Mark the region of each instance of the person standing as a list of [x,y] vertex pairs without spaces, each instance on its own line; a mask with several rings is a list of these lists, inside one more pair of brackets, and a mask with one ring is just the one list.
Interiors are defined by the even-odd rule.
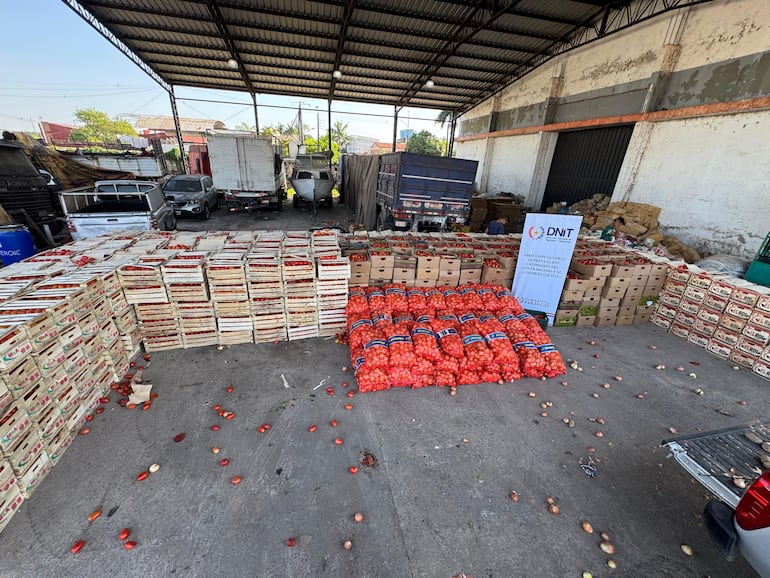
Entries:
[[603,229],[601,234],[600,239],[606,241],[615,241],[619,233],[620,233],[619,228],[621,225],[625,225],[625,221],[623,217],[618,217]]
[[508,218],[506,216],[502,216],[495,220],[490,222],[487,227],[486,233],[490,235],[505,235],[505,226],[508,222]]

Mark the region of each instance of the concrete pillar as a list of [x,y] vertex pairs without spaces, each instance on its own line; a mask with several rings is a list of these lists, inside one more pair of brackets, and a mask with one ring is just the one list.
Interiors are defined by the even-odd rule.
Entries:
[[542,203],[549,173],[550,166],[554,153],[558,137],[558,132],[541,132],[530,188],[525,199],[525,204],[534,210],[537,211]]

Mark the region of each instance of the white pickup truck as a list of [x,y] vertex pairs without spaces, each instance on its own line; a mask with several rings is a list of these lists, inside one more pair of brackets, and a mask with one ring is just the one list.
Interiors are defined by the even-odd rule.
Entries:
[[750,565],[763,577],[770,577],[770,422],[752,424],[720,430],[677,437],[663,442],[680,465],[719,500],[708,501],[704,511],[704,521],[712,542],[728,560],[733,560],[739,551]]
[[72,238],[76,240],[87,237],[92,237],[121,230],[175,230],[176,222],[172,203],[166,199],[163,192],[157,183],[150,181],[120,180],[96,181],[93,187],[78,188],[60,192],[59,197]]

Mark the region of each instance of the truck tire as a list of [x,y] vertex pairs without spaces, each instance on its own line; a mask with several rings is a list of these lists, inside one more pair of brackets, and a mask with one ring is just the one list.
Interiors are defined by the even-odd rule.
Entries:
[[175,215],[172,214],[170,217],[168,231],[174,231],[176,228],[177,224]]
[[295,209],[300,207],[300,199],[298,194],[297,196],[296,192],[293,196],[293,206]]
[[394,220],[391,213],[387,209],[383,209],[378,213],[377,222],[377,231],[388,230],[392,230],[394,226]]

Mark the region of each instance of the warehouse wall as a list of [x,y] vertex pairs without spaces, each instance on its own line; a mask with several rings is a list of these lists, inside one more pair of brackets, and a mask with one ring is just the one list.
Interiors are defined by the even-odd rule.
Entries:
[[[723,252],[753,257],[770,228],[770,130],[770,111],[689,119],[660,123],[649,123],[649,134],[638,124],[629,145],[629,155],[643,147],[645,152],[639,162],[638,171],[621,173],[613,200],[627,200],[665,207],[660,216],[661,228],[687,243],[705,248],[712,253]],[[619,195],[618,190],[627,190],[629,194]]]
[[[635,122],[635,130],[612,198],[654,203],[662,208],[661,222],[668,231],[711,251],[721,246],[751,257],[768,226],[758,222],[768,216],[756,207],[758,185],[754,180],[768,152],[757,134],[768,131],[770,100],[770,3],[765,0],[719,0],[689,9],[674,11],[557,57],[462,117],[457,140],[458,157],[479,159],[484,170],[478,184],[490,192],[510,191],[525,194],[531,207],[541,203],[558,132]],[[686,221],[681,217],[683,191],[691,200]],[[729,217],[714,223],[714,206]],[[700,178],[698,188],[691,187],[694,175]]]

